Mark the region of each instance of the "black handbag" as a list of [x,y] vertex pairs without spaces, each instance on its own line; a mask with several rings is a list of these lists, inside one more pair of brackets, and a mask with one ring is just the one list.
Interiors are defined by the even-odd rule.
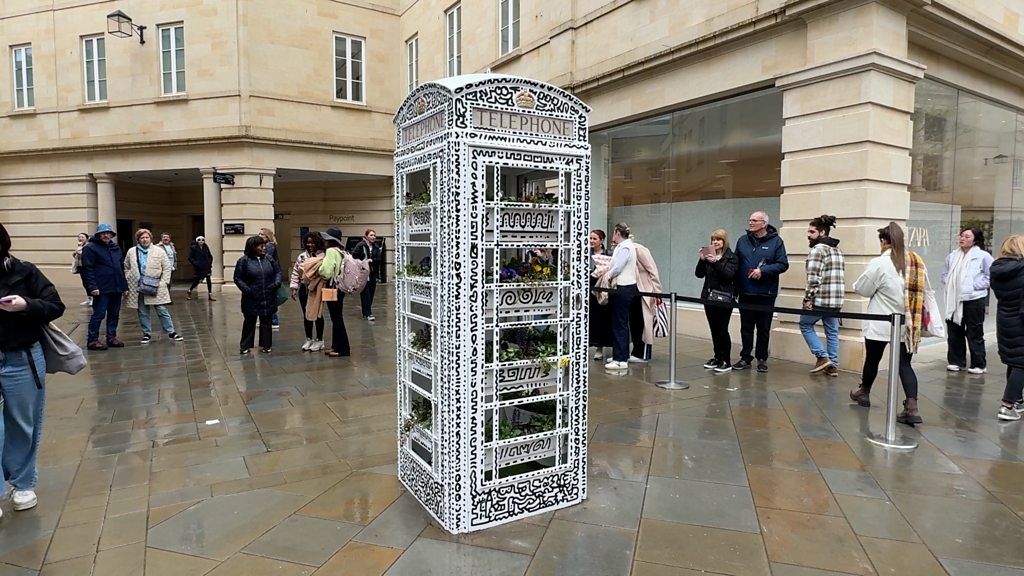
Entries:
[[715,302],[732,304],[735,303],[735,299],[733,295],[729,292],[724,291],[720,290],[711,290],[707,298],[710,301]]
[[137,264],[140,276],[138,281],[137,288],[138,293],[145,296],[156,296],[159,292],[161,282],[161,278],[155,278],[147,276],[141,267],[141,258],[137,250],[136,252]]

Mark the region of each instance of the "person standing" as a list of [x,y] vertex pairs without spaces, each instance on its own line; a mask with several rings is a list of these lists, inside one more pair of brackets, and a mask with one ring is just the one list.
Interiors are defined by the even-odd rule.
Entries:
[[336,288],[337,300],[325,302],[332,322],[332,344],[325,354],[329,357],[346,357],[351,355],[350,345],[342,313],[345,294],[343,290],[338,289],[334,282],[336,276],[341,275],[345,252],[343,248],[344,244],[341,230],[337,228],[329,228],[320,234],[325,243],[326,247],[323,261],[320,266],[319,273],[326,283],[328,288]]
[[[172,341],[181,341],[185,339],[175,331],[173,321],[167,306],[171,301],[169,288],[172,269],[168,255],[161,247],[154,247],[152,243],[152,234],[148,229],[142,228],[135,233],[136,245],[128,250],[124,263],[128,289],[126,300],[129,308],[137,309],[140,327],[142,331],[141,344],[149,344],[152,339],[152,330],[150,312],[150,306],[154,306],[164,331]],[[156,278],[160,280],[156,295],[145,295],[139,292],[139,284],[143,277]]]
[[[590,296],[589,319],[589,345],[595,348],[594,360],[602,361],[605,357],[604,349],[612,347],[611,322],[610,308],[607,303],[603,305],[599,303],[595,292],[591,291]],[[594,274],[598,267],[597,259],[610,261],[611,253],[605,249],[604,244],[606,237],[604,230],[596,229],[589,234],[590,257],[589,261],[591,289],[596,285],[597,279]]]
[[[853,288],[859,295],[869,298],[866,314],[904,314],[906,323],[902,333],[899,354],[899,377],[905,393],[904,410],[897,415],[898,422],[910,425],[922,423],[917,401],[918,380],[911,363],[920,343],[925,305],[924,294],[930,283],[923,259],[916,253],[906,250],[903,229],[897,224],[891,221],[888,226],[877,230],[882,254],[869,262],[865,271],[854,284]],[[850,398],[862,407],[870,407],[870,391],[877,374],[879,365],[890,339],[891,323],[886,321],[864,321],[863,328],[865,343],[865,357],[860,388],[850,392]]]
[[1024,235],[1012,235],[1001,246],[998,259],[991,265],[991,287],[997,299],[996,321],[997,325],[997,342],[1000,359],[1007,366],[1006,383],[997,417],[1001,420],[1012,421],[1020,420],[1024,409]]
[[[93,307],[87,333],[87,349],[92,350],[105,350],[109,347],[124,348],[124,343],[116,337],[123,294],[128,290],[127,282],[122,264],[122,249],[113,239],[117,235],[109,224],[99,224],[95,234],[83,249],[81,272],[83,282],[88,292],[93,298]],[[106,341],[99,340],[99,328],[106,317]]]
[[614,228],[612,239],[614,246],[611,267],[605,276],[615,291],[610,294],[609,304],[612,316],[613,358],[604,365],[607,371],[619,371],[628,369],[628,363],[630,355],[630,312],[634,298],[638,298],[637,277],[637,254],[630,236],[630,228],[624,223],[617,223]]
[[[984,374],[987,370],[984,335],[984,326],[990,281],[990,268],[993,262],[992,256],[984,250],[984,234],[979,228],[966,228],[959,235],[958,248],[947,256],[942,277],[945,290],[947,337],[947,371],[958,372],[966,368],[970,374]],[[970,367],[967,368],[967,348],[970,352]]]
[[[810,250],[806,260],[806,286],[803,304],[804,310],[832,312],[839,312],[844,304],[845,290],[845,259],[838,247],[840,241],[829,235],[836,222],[835,216],[822,215],[810,221],[807,233]],[[834,377],[838,377],[839,357],[839,318],[810,315],[802,315],[799,323],[801,332],[816,362],[810,373],[822,373]],[[814,326],[820,320],[823,325],[826,337],[827,348],[823,347]]]
[[244,255],[236,262],[233,279],[242,294],[241,303],[241,310],[243,314],[243,323],[240,341],[240,355],[248,355],[253,347],[257,324],[259,321],[259,345],[263,354],[270,354],[272,349],[272,340],[271,317],[277,312],[277,299],[276,292],[282,281],[281,271],[276,261],[266,256],[266,241],[260,236],[252,236],[246,240]]
[[163,249],[168,257],[172,274],[170,278],[168,278],[167,284],[169,288],[173,278],[173,274],[176,270],[177,262],[177,253],[170,234],[166,232],[161,234],[161,238],[159,246]]
[[13,488],[11,499],[15,511],[27,510],[36,506],[37,460],[44,414],[46,363],[40,342],[44,327],[64,314],[65,307],[52,283],[37,267],[11,256],[11,238],[6,228],[0,223],[0,396],[3,400],[0,404],[0,464],[5,482],[0,482],[0,497],[5,497],[8,482]]
[[[85,232],[80,232],[77,237],[77,246],[73,254],[73,260],[71,268],[72,274],[80,275],[81,269],[82,251],[89,239],[89,235]],[[78,304],[81,306],[92,306],[92,297],[86,288],[86,300]],[[83,288],[85,288],[84,283],[83,284]]]
[[[306,339],[301,349],[305,351],[320,351],[324,348],[323,337],[325,324],[322,312],[322,300],[318,297],[319,289],[314,290],[315,310],[307,308],[309,304],[310,290],[305,276],[306,263],[317,259],[322,263],[325,247],[325,243],[319,232],[309,231],[303,241],[305,249],[298,255],[290,273],[290,296],[294,301],[297,296],[303,315],[303,322]],[[319,266],[319,263],[311,263],[311,266]],[[314,336],[314,326],[316,331]]]
[[[726,294],[733,299],[735,295],[735,279],[739,265],[738,258],[728,245],[728,233],[723,229],[715,229],[710,236],[710,250],[701,249],[695,271],[695,277],[704,279],[701,295],[701,299],[708,299],[712,291]],[[729,305],[722,306],[705,304],[704,308],[713,344],[714,356],[704,364],[704,368],[722,374],[732,371],[731,356],[731,338],[729,330],[733,307]]]
[[376,245],[376,232],[372,229],[367,229],[359,243],[354,248],[352,254],[354,258],[361,260],[368,260],[370,264],[370,270],[367,282],[360,295],[362,318],[369,321],[376,321],[371,309],[373,301],[382,257],[381,248]]
[[[259,236],[265,241],[266,259],[275,261],[280,270],[281,266],[279,255],[277,248],[276,236],[273,230],[266,228],[260,228]],[[271,318],[273,331],[279,329],[279,317],[276,309]]]
[[[639,296],[633,300],[630,310],[630,329],[632,345],[632,350],[628,361],[635,363],[647,363],[651,359],[654,336],[654,325],[657,312],[657,304],[655,298]],[[648,248],[632,238],[636,256],[637,270],[637,292],[658,293],[662,291],[658,269],[652,254]]]
[[213,259],[212,254],[207,244],[204,236],[198,236],[190,247],[189,255],[188,259],[194,270],[192,283],[186,293],[186,300],[192,300],[192,293],[196,288],[204,279],[208,288],[208,297],[209,301],[216,301],[212,292],[212,283],[211,279]]
[[[778,293],[780,275],[786,272],[789,266],[785,245],[776,228],[770,225],[768,213],[760,211],[752,213],[748,221],[748,232],[738,239],[735,251],[738,259],[737,286],[740,303],[770,307],[774,306]],[[739,361],[732,366],[737,370],[751,369],[752,361],[757,359],[757,372],[767,372],[771,326],[774,315],[772,311],[750,311],[740,309],[742,347]]]

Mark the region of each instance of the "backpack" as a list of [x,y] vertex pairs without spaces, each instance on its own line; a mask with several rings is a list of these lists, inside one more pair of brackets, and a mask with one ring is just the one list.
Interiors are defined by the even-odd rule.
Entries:
[[343,260],[339,270],[333,281],[334,286],[347,294],[353,294],[361,292],[367,283],[370,273],[370,264],[369,260],[357,260],[348,251],[343,251]]

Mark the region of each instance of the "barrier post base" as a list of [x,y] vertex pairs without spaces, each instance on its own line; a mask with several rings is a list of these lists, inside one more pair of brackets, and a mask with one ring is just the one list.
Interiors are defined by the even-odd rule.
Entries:
[[900,434],[896,434],[891,438],[887,438],[885,435],[872,433],[868,433],[865,438],[869,442],[873,444],[887,449],[898,450],[912,450],[918,448],[918,443],[915,441]]
[[668,390],[682,390],[689,389],[690,385],[685,382],[681,382],[673,380],[661,380],[656,382],[656,386]]

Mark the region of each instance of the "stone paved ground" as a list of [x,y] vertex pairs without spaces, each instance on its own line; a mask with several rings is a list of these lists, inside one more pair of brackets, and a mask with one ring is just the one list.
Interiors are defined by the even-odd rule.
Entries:
[[[288,307],[271,356],[237,357],[238,299],[227,296],[217,303],[178,301],[171,309],[186,342],[156,341],[146,347],[137,344],[138,327],[129,311],[122,334],[131,343],[127,349],[91,354],[92,365],[80,375],[51,377],[37,509],[15,513],[5,501],[0,527],[0,576],[53,575],[405,575],[559,574],[665,576],[708,574],[815,576],[830,574],[1024,574],[1024,447],[1021,423],[1001,424],[993,416],[1003,386],[1001,369],[984,377],[947,376],[937,347],[918,362],[925,426],[911,432],[922,444],[913,454],[886,453],[863,442],[865,431],[881,429],[882,408],[853,408],[845,395],[858,379],[852,373],[833,379],[809,377],[806,365],[773,362],[771,372],[710,376],[700,367],[710,348],[705,341],[684,340],[679,355],[680,375],[692,383],[690,390],[668,393],[650,384],[665,374],[665,358],[614,379],[595,369],[591,384],[590,498],[584,505],[470,535],[449,536],[433,524],[395,478],[393,329],[386,311],[374,326],[360,321],[351,302],[346,306],[355,357],[334,360],[297,351],[302,339],[297,306]],[[86,310],[72,307],[65,323],[81,341]]]

